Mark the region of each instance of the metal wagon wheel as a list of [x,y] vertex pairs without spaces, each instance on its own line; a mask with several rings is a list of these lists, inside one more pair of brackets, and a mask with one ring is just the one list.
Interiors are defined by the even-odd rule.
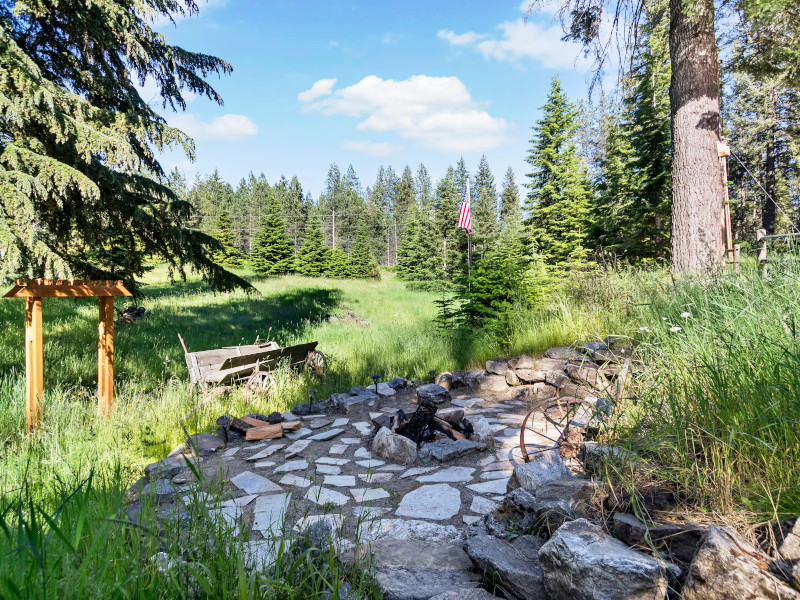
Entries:
[[595,407],[584,400],[573,397],[558,397],[537,402],[527,414],[523,420],[520,432],[520,448],[525,463],[530,462],[532,456],[549,452],[557,452],[561,458],[569,459],[577,457],[590,420],[595,413]]
[[271,372],[267,371],[260,371],[258,361],[254,372],[249,376],[244,385],[244,404],[247,406],[250,395],[258,395],[269,394],[274,386],[275,382],[274,378]]
[[311,350],[308,354],[305,363],[305,370],[310,373],[315,380],[324,378],[327,368],[327,360],[324,354],[318,350]]

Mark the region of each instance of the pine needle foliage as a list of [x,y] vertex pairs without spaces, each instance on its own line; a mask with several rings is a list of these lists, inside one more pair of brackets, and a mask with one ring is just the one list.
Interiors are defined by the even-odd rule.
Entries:
[[280,207],[277,200],[273,194],[268,202],[267,209],[261,220],[260,230],[256,237],[251,262],[254,269],[258,272],[273,275],[281,275],[291,271],[293,264],[293,245],[286,232],[285,224],[280,214]]
[[295,261],[295,271],[300,274],[315,277],[320,277],[325,275],[328,269],[328,263],[330,259],[330,249],[322,243],[322,234],[320,220],[316,217],[311,217],[306,227],[306,237],[298,252]]
[[529,190],[525,206],[529,215],[525,222],[529,241],[537,243],[540,254],[548,263],[565,267],[575,266],[584,261],[587,255],[585,244],[590,218],[590,192],[587,178],[578,158],[573,137],[575,132],[577,113],[575,108],[568,100],[558,78],[554,76],[546,104],[542,107],[543,116],[534,128],[535,133],[527,159],[533,170],[528,174],[529,182],[525,184]]
[[[193,142],[186,134],[172,127],[143,100],[134,84],[155,81],[164,107],[185,110],[184,92],[195,93],[221,104],[221,99],[204,77],[231,72],[231,66],[223,60],[170,45],[164,35],[151,30],[152,20],[172,14],[193,15],[199,10],[193,0],[92,1],[66,0],[58,2],[0,2],[0,201],[0,278],[19,276],[59,278],[123,278],[131,287],[144,272],[144,257],[154,255],[170,264],[172,272],[183,276],[186,265],[198,271],[217,289],[250,288],[248,283],[212,262],[209,251],[219,246],[211,237],[186,227],[191,206],[173,193],[156,155],[165,150],[180,149],[193,159]],[[126,260],[103,264],[91,256],[94,249],[113,246],[125,252]]]
[[370,243],[367,232],[366,220],[362,218],[359,223],[354,242],[349,258],[349,266],[348,273],[350,277],[357,278],[366,278],[371,277],[376,265],[370,250]]
[[218,242],[220,247],[212,253],[213,259],[217,264],[232,267],[240,267],[242,264],[242,256],[234,245],[236,239],[234,235],[231,219],[227,211],[223,209],[219,213],[216,220],[213,236]]

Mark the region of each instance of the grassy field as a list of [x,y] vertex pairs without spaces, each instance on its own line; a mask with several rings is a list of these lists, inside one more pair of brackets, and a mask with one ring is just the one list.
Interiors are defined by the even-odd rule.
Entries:
[[[150,311],[142,322],[116,328],[116,404],[111,420],[98,419],[94,394],[97,304],[90,300],[44,300],[45,396],[42,429],[32,440],[25,435],[23,403],[22,302],[9,300],[0,305],[0,597],[169,598],[300,598],[318,596],[345,581],[363,586],[366,598],[380,595],[361,573],[347,570],[330,556],[288,556],[278,570],[260,576],[245,568],[236,540],[222,532],[198,531],[197,563],[165,575],[147,561],[165,543],[155,530],[138,530],[118,520],[126,486],[140,476],[142,465],[164,456],[190,432],[212,430],[218,414],[284,410],[306,399],[309,386],[319,389],[318,397],[369,382],[369,376],[425,378],[428,371],[477,366],[490,357],[538,353],[548,347],[620,334],[635,339],[641,362],[635,394],[618,405],[613,434],[650,467],[657,480],[676,487],[688,516],[717,515],[752,525],[800,513],[800,342],[796,315],[800,309],[800,277],[792,263],[764,278],[752,267],[740,277],[724,276],[708,281],[673,284],[665,271],[584,274],[568,280],[540,306],[513,312],[502,331],[470,330],[444,335],[434,327],[436,294],[409,290],[388,272],[378,281],[318,280],[292,276],[275,279],[252,278],[261,295],[214,294],[196,279],[170,286],[163,268],[150,273],[140,303]],[[303,374],[279,371],[275,392],[244,408],[240,389],[199,408],[201,395],[190,391],[178,332],[192,351],[253,341],[257,334],[286,345],[315,339],[330,361],[326,381],[316,383]],[[349,310],[370,323],[363,326],[327,318]],[[630,487],[634,480],[622,471],[608,477]],[[215,544],[227,547],[224,553],[207,551]]]
[[[115,409],[110,421],[97,419],[95,398],[97,305],[93,299],[44,299],[45,381],[42,432],[30,441],[24,432],[23,309],[21,301],[7,300],[0,307],[0,493],[18,489],[24,481],[35,488],[57,476],[66,481],[98,469],[108,473],[118,466],[123,477],[131,481],[138,477],[142,465],[165,456],[188,432],[212,430],[218,414],[285,410],[307,399],[308,387],[319,389],[318,398],[370,382],[370,376],[427,378],[429,369],[440,371],[479,365],[488,359],[502,354],[535,353],[553,345],[571,343],[579,336],[594,339],[617,330],[628,316],[623,308],[613,311],[601,303],[559,301],[534,314],[522,311],[514,318],[504,341],[478,330],[442,335],[434,326],[436,294],[409,290],[389,272],[378,281],[330,280],[299,277],[260,278],[244,271],[262,295],[248,295],[242,292],[215,294],[197,279],[170,285],[164,268],[150,272],[139,303],[149,310],[144,320],[134,324],[115,327]],[[190,393],[179,333],[191,351],[252,342],[257,335],[287,345],[316,339],[329,361],[325,382],[313,382],[302,374],[280,372],[275,393],[244,408],[240,390],[209,404],[184,421],[179,417],[197,408],[202,396]],[[365,326],[344,322],[329,322],[328,317],[349,311],[370,322]]]

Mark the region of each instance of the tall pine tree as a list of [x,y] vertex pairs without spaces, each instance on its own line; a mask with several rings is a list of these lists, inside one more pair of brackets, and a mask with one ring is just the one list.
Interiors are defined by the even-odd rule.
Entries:
[[532,168],[527,185],[529,190],[525,205],[529,215],[525,222],[527,240],[536,245],[538,252],[547,263],[561,267],[573,267],[584,261],[588,255],[585,243],[590,222],[590,192],[586,175],[580,164],[573,138],[575,128],[576,110],[568,100],[558,78],[554,76],[546,104],[542,107],[543,115],[534,128],[535,133],[527,159]]
[[307,223],[306,232],[306,237],[297,254],[295,261],[295,269],[297,273],[314,277],[320,277],[325,275],[328,270],[328,263],[330,259],[330,249],[323,244],[321,226],[318,218],[312,216]]
[[232,226],[232,222],[226,210],[223,209],[219,212],[213,233],[214,237],[220,244],[220,248],[214,251],[213,256],[213,260],[218,264],[231,267],[240,267],[242,264],[242,257],[238,250],[234,247],[235,238]]
[[497,203],[497,193],[493,175],[490,169],[485,154],[480,161],[474,180],[474,186],[472,190],[472,218],[473,230],[472,235],[474,251],[478,257],[482,257],[496,242],[499,231]]
[[261,219],[259,232],[256,236],[251,259],[252,266],[257,272],[274,275],[280,275],[290,272],[293,267],[293,251],[292,244],[286,233],[284,221],[280,213],[281,208],[277,200],[273,195],[270,200],[265,213]]

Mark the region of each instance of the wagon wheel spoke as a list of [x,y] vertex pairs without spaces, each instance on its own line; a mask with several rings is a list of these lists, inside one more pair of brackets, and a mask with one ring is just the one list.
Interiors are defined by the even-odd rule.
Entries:
[[552,438],[537,430],[528,427],[525,428],[530,431],[541,437],[543,437],[557,444],[558,440]]

